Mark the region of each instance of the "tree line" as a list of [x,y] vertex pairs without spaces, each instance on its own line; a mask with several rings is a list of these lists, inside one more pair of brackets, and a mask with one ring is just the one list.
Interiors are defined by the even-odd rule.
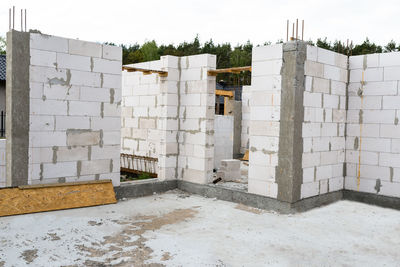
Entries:
[[[167,45],[163,44],[158,45],[155,40],[148,41],[141,45],[137,44],[129,45],[121,44],[123,55],[123,64],[128,64],[144,62],[153,60],[157,60],[162,56],[166,55],[185,56],[207,53],[217,55],[217,69],[224,68],[244,66],[250,66],[252,53],[253,44],[249,41],[243,44],[238,44],[234,46],[227,42],[219,44],[215,44],[212,39],[201,44],[197,35],[192,42],[184,42],[177,45],[171,44]],[[308,41],[311,44],[326,49],[348,55],[361,55],[375,53],[391,52],[400,51],[400,43],[398,44],[393,40],[384,46],[378,45],[366,38],[361,44],[349,44],[338,41],[331,42],[324,38],[318,38],[316,42]],[[218,74],[217,80],[232,85],[245,85],[250,84],[250,73],[245,72],[238,74]],[[6,42],[5,38],[0,36],[0,54],[5,54],[6,46]],[[265,42],[263,45],[271,44],[271,42]],[[280,40],[275,43],[281,43],[284,41]],[[113,43],[106,44],[117,45]]]
[[[162,44],[158,45],[154,40],[145,42],[143,45],[136,44],[128,45],[121,44],[123,55],[123,64],[128,64],[144,62],[153,60],[157,60],[162,56],[166,55],[181,56],[187,56],[205,53],[213,54],[217,56],[217,69],[224,68],[244,66],[250,66],[252,53],[253,44],[249,41],[244,44],[239,44],[234,46],[227,42],[219,44],[215,44],[212,39],[201,44],[197,35],[192,42],[184,42],[177,45],[170,44],[168,45]],[[347,55],[360,55],[378,53],[400,51],[400,43],[398,44],[392,40],[387,45],[383,46],[378,45],[372,42],[367,38],[361,44],[349,44],[338,41],[331,42],[324,38],[318,38],[316,42],[308,41],[311,45],[315,45],[319,47]],[[240,74],[218,74],[217,80],[232,85],[246,85],[250,84],[250,73],[245,72]],[[272,44],[270,42],[265,42],[264,45]],[[281,43],[284,41],[280,40],[275,43]],[[114,45],[113,43],[107,43]]]

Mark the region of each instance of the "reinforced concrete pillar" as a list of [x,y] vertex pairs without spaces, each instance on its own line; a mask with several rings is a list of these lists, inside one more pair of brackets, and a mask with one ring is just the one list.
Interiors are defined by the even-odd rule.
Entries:
[[6,83],[6,113],[7,111],[6,121],[6,186],[13,186],[26,185],[28,181],[29,147],[29,108],[30,104],[29,97],[30,92],[29,79],[30,51],[30,34],[26,32],[20,32],[12,30],[7,33],[7,48],[6,52],[7,56]]
[[291,42],[289,43],[253,48],[252,79],[250,103],[249,150],[249,192],[274,198],[283,201],[292,203],[298,201],[301,195],[302,173],[302,154],[303,150],[302,127],[304,116],[303,102],[304,84],[304,66],[306,55],[306,42]]

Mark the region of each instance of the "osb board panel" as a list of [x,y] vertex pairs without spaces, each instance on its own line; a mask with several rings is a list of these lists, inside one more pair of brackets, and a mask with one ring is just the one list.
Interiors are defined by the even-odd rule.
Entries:
[[0,189],[0,216],[4,216],[56,210],[91,206],[116,203],[115,192],[111,181],[103,181],[103,182],[79,184],[60,184],[62,185],[52,184],[47,187],[42,185],[40,186],[13,188],[8,188]]

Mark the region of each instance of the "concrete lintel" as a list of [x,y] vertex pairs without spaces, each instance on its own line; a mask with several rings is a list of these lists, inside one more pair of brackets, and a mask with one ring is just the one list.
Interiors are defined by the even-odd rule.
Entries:
[[290,42],[283,45],[283,63],[281,71],[282,79],[280,121],[280,128],[278,160],[278,165],[276,169],[276,179],[278,186],[278,200],[293,203],[299,201],[301,196],[302,173],[303,175],[302,164],[303,143],[302,134],[302,124],[304,120],[303,94],[305,89],[304,80],[304,65],[306,58],[306,42]]
[[29,97],[30,92],[29,79],[30,51],[30,34],[26,32],[20,32],[12,30],[7,33],[7,62],[6,85],[6,152],[6,186],[14,186],[25,185],[28,183],[29,147],[29,108],[30,104]]

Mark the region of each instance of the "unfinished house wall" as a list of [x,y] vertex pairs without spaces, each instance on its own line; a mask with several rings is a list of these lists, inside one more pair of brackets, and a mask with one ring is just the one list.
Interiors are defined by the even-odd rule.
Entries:
[[[122,88],[122,98],[121,141],[121,152],[125,153],[158,158],[160,142],[159,132],[157,128],[160,112],[157,102],[160,92],[160,86],[161,82],[158,74],[143,75],[143,72],[129,72],[123,71],[122,74],[123,83]],[[149,62],[129,65],[139,68],[161,69],[161,60]]]
[[345,189],[387,196],[400,197],[400,127],[399,123],[400,113],[400,52],[376,54],[361,56],[351,56],[349,61],[350,79],[348,90],[347,136],[346,145],[346,158],[347,168],[345,182]]
[[275,177],[275,169],[278,164],[279,129],[280,111],[281,79],[281,72],[283,52],[282,44],[268,46],[254,47],[252,57],[252,79],[250,103],[249,150],[248,192],[276,198],[278,189]]
[[301,187],[301,198],[305,198],[343,189],[343,171],[345,156],[345,137],[346,103],[347,63],[347,56],[313,46],[307,45],[307,53],[304,70],[305,78],[305,88],[303,100],[304,106],[304,121],[302,126],[303,146],[302,162],[303,172],[303,181]]
[[123,125],[130,121],[134,127],[125,127],[123,134],[123,151],[134,154],[139,153],[160,158],[158,176],[161,180],[170,179],[180,179],[200,183],[207,183],[212,179],[214,143],[215,78],[206,74],[209,69],[215,69],[216,59],[214,55],[205,54],[185,57],[164,56],[158,61],[131,65],[138,68],[167,71],[168,77],[161,77],[157,74],[145,75],[138,73],[124,73],[123,106]]
[[234,116],[220,115],[215,115],[214,128],[214,169],[219,169],[221,165],[221,160],[228,159],[232,159],[234,154],[233,150],[234,132]]
[[180,78],[178,106],[179,118],[178,128],[179,130],[179,140],[178,177],[186,181],[201,183],[207,183],[211,182],[213,175],[214,159],[214,126],[215,104],[215,76],[208,76],[208,70],[216,68],[216,55],[203,54],[194,56],[182,57],[179,60]]
[[4,139],[0,139],[0,188],[6,186],[6,140]]
[[249,138],[250,116],[250,102],[251,90],[251,86],[243,86],[242,89],[242,110],[241,131],[241,138],[240,149],[240,153],[244,154],[249,147]]
[[[16,185],[111,179],[114,186],[119,185],[120,177],[120,162],[119,164],[121,119],[120,112],[121,90],[121,48],[112,46],[40,34],[11,31],[7,36],[7,82],[7,156],[7,185]],[[20,71],[27,71],[27,75],[21,75]]]

